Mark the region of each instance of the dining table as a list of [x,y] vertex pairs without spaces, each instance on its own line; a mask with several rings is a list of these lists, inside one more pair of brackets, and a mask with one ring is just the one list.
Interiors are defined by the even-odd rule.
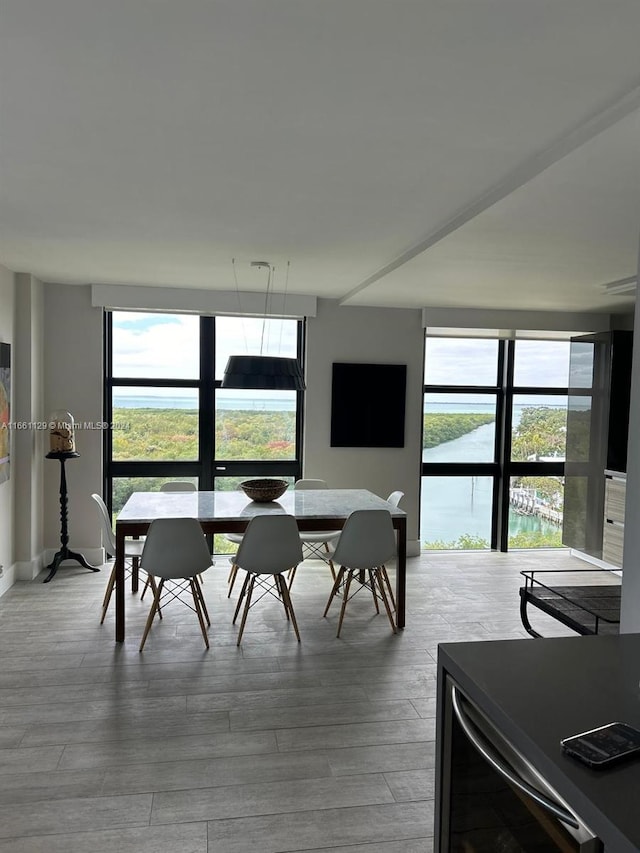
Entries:
[[[151,492],[133,492],[118,515],[115,524],[116,547],[115,564],[115,641],[123,643],[125,639],[125,538],[130,537],[139,538],[146,534],[152,521],[159,518],[192,517],[199,521],[205,534],[228,533],[243,533],[251,519],[257,515],[289,514],[295,518],[300,531],[318,531],[342,529],[349,515],[356,510],[380,509],[389,510],[397,541],[396,566],[396,622],[398,628],[405,628],[406,592],[406,555],[407,517],[404,511],[366,489],[287,490],[277,501],[259,502],[249,500],[243,491]],[[134,570],[133,592],[137,589],[137,574]]]

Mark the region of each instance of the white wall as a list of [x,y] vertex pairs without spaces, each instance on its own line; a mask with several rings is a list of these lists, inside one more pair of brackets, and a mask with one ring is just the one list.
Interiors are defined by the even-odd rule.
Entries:
[[[421,435],[423,384],[423,333],[420,310],[351,307],[341,306],[334,300],[318,299],[317,317],[308,319],[304,466],[303,477],[325,479],[332,488],[366,488],[385,498],[397,488],[406,493],[401,506],[408,514],[408,553],[419,553],[419,498],[421,467]],[[332,448],[330,444],[332,363],[345,362],[407,364],[407,397],[405,419],[405,448]],[[385,418],[385,403],[383,398],[380,402],[380,417]]]
[[[77,423],[102,421],[103,370],[102,365],[102,309],[92,307],[90,287],[48,283],[44,285],[45,332],[44,361],[44,405],[46,419],[55,410],[69,410]],[[89,563],[97,557],[95,550],[100,544],[100,527],[95,504],[89,499],[92,492],[101,492],[102,462],[102,435],[99,430],[76,429],[76,449],[82,455],[65,463],[69,502],[69,548],[83,552]],[[46,459],[44,482],[45,521],[44,526],[44,543],[49,561],[60,545],[60,515],[59,498],[60,462]]]
[[[14,380],[14,412],[13,419],[24,424],[41,424],[45,417],[43,397],[43,316],[44,312],[42,283],[28,274],[15,274],[15,337],[13,375]],[[15,550],[17,579],[32,580],[42,568],[43,531],[43,490],[45,430],[32,427],[15,431],[14,439],[15,459]]]
[[[10,479],[0,484],[0,563],[3,567],[0,579],[0,595],[13,583],[15,570],[14,566],[15,558],[14,531],[15,505],[15,466],[13,465],[14,447],[13,432],[10,436],[10,448],[11,460]],[[14,307],[15,291],[14,274],[0,265],[0,342],[12,345],[12,363],[15,362],[14,331]],[[12,374],[11,417],[13,419],[14,380]]]

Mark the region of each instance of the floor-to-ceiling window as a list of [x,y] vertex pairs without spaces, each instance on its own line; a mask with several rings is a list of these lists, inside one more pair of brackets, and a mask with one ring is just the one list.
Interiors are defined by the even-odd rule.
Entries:
[[240,480],[255,476],[277,476],[294,481],[301,473],[302,392],[222,389],[221,382],[229,354],[258,354],[302,358],[304,326],[301,320],[272,318],[204,317],[182,314],[113,311],[105,314],[105,420],[113,422],[113,429],[105,433],[105,494],[116,514],[134,490],[158,490],[166,480],[189,480],[202,489],[233,489]]
[[511,340],[427,336],[425,348],[423,448],[420,538],[424,549],[496,549],[561,546],[561,540],[569,349],[569,341]]

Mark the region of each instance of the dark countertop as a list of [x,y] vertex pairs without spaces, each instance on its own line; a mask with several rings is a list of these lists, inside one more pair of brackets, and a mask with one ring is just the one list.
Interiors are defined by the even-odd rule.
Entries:
[[632,759],[604,770],[593,770],[564,755],[560,747],[560,739],[613,721],[624,721],[640,729],[640,633],[616,636],[593,636],[440,644],[438,659],[438,680],[442,684],[443,670],[449,673],[467,695],[533,764],[612,853],[638,853],[640,846],[640,759]]

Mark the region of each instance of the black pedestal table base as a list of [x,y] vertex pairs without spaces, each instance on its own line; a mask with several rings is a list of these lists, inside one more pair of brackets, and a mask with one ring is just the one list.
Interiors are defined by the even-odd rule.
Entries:
[[59,459],[61,468],[60,481],[60,503],[61,533],[60,538],[61,546],[54,556],[53,560],[47,567],[50,571],[42,583],[47,583],[52,580],[62,562],[68,560],[74,560],[83,567],[98,573],[100,569],[89,564],[83,555],[68,548],[68,503],[65,467],[65,460],[72,458],[77,458],[80,454],[76,452],[49,452],[45,458]]

